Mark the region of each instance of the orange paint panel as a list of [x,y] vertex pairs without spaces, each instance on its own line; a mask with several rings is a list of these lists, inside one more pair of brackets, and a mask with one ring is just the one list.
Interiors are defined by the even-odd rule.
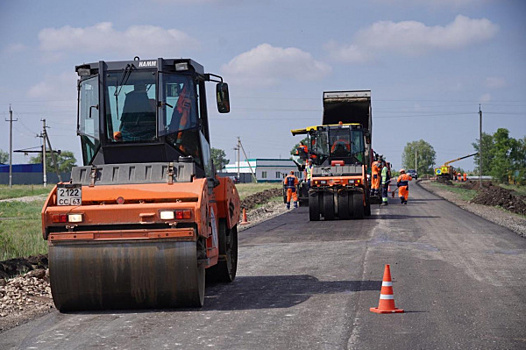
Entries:
[[110,202],[115,203],[118,197],[123,197],[125,202],[130,201],[147,201],[169,200],[198,201],[201,192],[206,179],[197,179],[192,182],[184,183],[175,183],[171,185],[163,183],[159,184],[137,184],[115,185],[101,185],[92,187],[86,186],[82,186],[82,202]]

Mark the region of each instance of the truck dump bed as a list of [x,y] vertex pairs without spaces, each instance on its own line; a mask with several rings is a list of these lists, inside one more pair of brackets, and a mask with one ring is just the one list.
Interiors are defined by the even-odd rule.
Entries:
[[328,91],[323,93],[323,114],[322,123],[323,125],[343,123],[357,123],[362,125],[364,129],[368,130],[369,134],[372,129],[371,90],[355,90],[353,91]]

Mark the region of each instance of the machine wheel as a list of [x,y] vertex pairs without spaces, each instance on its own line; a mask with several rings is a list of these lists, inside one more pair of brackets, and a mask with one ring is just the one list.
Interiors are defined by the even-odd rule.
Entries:
[[319,194],[315,192],[311,192],[310,194],[309,192],[309,202],[308,200],[309,208],[309,217],[310,221],[319,221],[320,219],[320,198]]
[[335,216],[334,195],[332,192],[323,192],[323,213],[325,220],[334,220]]
[[365,216],[371,216],[371,200],[370,196],[366,196],[366,205],[364,209],[364,212]]
[[340,219],[347,220],[351,218],[351,213],[349,209],[349,193],[346,191],[342,191],[338,193],[338,215]]
[[360,192],[354,192],[352,196],[353,217],[355,219],[363,219],[365,215],[364,207],[363,202],[363,194]]
[[113,242],[109,241],[95,244],[78,242],[54,244],[50,245],[48,254],[52,295],[56,308],[62,312],[101,309],[167,308],[180,307],[200,307],[204,304],[205,284],[205,267],[197,259],[204,254],[202,242],[164,241],[149,242],[145,241]]
[[238,244],[237,225],[227,230],[226,220],[219,220],[219,259],[218,264],[206,270],[206,276],[208,281],[213,282],[220,282],[227,283],[231,282],[235,279],[237,271],[238,253]]

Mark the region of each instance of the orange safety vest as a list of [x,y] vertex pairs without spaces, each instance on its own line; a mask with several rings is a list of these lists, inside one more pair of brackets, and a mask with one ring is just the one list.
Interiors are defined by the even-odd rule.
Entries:
[[344,145],[348,152],[349,150],[350,152],[350,146],[349,142],[345,139],[339,139],[334,142],[332,147],[331,148],[331,152],[334,152],[338,144],[340,144]]

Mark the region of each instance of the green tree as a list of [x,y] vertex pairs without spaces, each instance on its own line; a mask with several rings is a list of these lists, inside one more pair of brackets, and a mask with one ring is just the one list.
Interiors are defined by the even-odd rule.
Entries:
[[225,167],[225,165],[229,163],[229,159],[225,159],[226,155],[225,151],[221,149],[217,149],[212,147],[211,150],[211,155],[213,163],[217,171],[222,171]]
[[[306,137],[299,142],[292,148],[290,152],[291,156],[296,157],[297,157],[296,150],[297,152],[297,148],[301,145],[299,144],[302,143],[306,145],[308,145],[308,137]],[[291,158],[292,160],[292,157]]]
[[9,155],[8,153],[3,151],[0,148],[0,163],[8,163],[9,159]]
[[[486,133],[482,133],[482,174],[490,174],[490,167],[493,161],[493,147],[494,149],[493,136]],[[472,143],[472,145],[478,154],[474,155],[474,162],[476,166],[475,173],[478,174],[480,173],[480,153],[479,138],[476,143]]]
[[419,175],[426,174],[433,174],[434,172],[433,165],[435,162],[436,153],[431,145],[425,141],[421,139],[421,140],[408,143],[407,144],[404,149],[404,152],[402,156],[402,163],[404,168],[409,169],[413,169],[415,166],[415,153],[417,158],[417,171]]
[[[516,183],[521,184],[526,183],[526,137],[518,140],[510,137],[508,129],[500,128],[493,135],[487,134],[482,134],[482,164],[483,174],[492,176],[494,180],[501,182],[507,182],[511,180]],[[480,160],[478,156],[474,156],[478,169]],[[473,147],[478,151],[479,143],[473,143]]]
[[[59,172],[70,172],[73,167],[76,166],[76,160],[73,152],[67,151],[63,151],[59,154],[55,154],[57,161]],[[52,172],[55,170],[51,155],[46,155],[46,163],[47,171]],[[42,154],[39,154],[35,157],[31,157],[29,162],[35,164],[42,163]]]

